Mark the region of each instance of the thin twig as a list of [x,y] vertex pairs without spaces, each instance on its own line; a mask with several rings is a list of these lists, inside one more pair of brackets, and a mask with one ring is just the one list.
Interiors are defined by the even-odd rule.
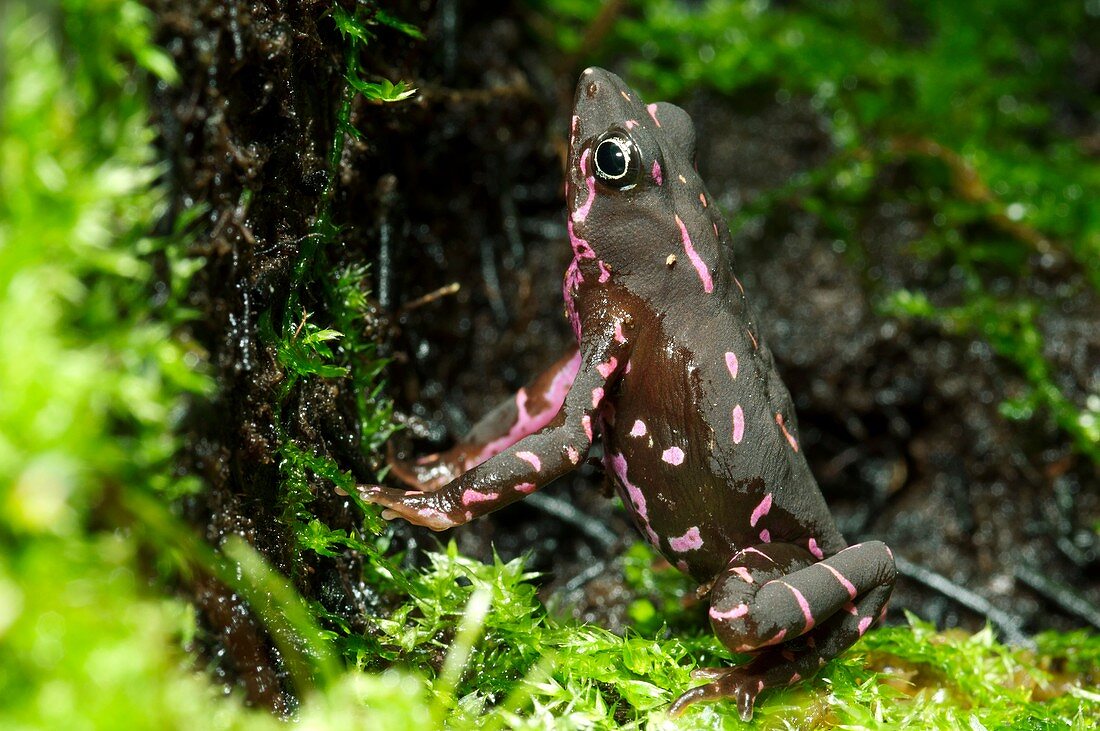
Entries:
[[1022,620],[1014,615],[999,609],[983,597],[970,590],[927,568],[909,561],[903,557],[895,555],[895,562],[899,573],[940,593],[967,608],[984,616],[1001,631],[1006,642],[1010,644],[1029,647],[1034,647],[1033,641],[1024,633]]
[[1037,570],[1028,566],[1016,566],[1014,573],[1017,579],[1021,581],[1068,612],[1084,620],[1100,630],[1100,611],[1079,593],[1072,588],[1056,582]]
[[537,493],[526,498],[525,502],[575,527],[587,536],[598,543],[605,549],[610,549],[618,540],[616,534],[594,518],[579,510],[571,503],[563,499],[542,493]]
[[453,295],[461,290],[461,286],[458,282],[454,282],[432,291],[405,304],[400,308],[399,313],[403,314],[433,302],[445,296]]

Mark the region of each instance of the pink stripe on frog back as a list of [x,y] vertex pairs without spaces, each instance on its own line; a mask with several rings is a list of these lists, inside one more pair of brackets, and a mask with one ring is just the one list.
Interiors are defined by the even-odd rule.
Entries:
[[653,546],[659,548],[660,544],[660,539],[649,523],[646,499],[641,490],[628,479],[626,458],[621,454],[612,454],[609,459],[612,470],[626,490],[630,503],[647,538]]
[[658,119],[656,115],[657,109],[658,108],[656,103],[651,103],[646,106],[646,108],[651,117],[657,126],[657,127],[661,127],[660,121]]
[[681,234],[682,242],[685,252],[696,270],[706,293],[711,293],[713,290],[713,281],[706,264],[695,250],[689,234],[683,222],[678,215],[675,215],[675,220],[679,228]]
[[734,444],[739,444],[743,439],[745,427],[745,423],[743,410],[740,405],[736,405],[732,412],[732,437]]
[[653,161],[652,172],[652,176],[656,184],[659,186],[662,184],[663,180],[662,171],[659,163],[656,159]]
[[700,549],[703,545],[703,541],[701,537],[699,528],[696,526],[691,526],[682,536],[669,538],[668,542],[673,551],[680,553]]
[[549,386],[543,395],[546,405],[541,411],[531,414],[527,410],[528,395],[526,389],[520,389],[516,395],[517,419],[507,434],[485,445],[476,456],[465,464],[467,469],[481,463],[519,441],[524,437],[537,432],[550,423],[560,410],[567,394],[579,370],[581,358],[579,351],[554,375]]
[[773,498],[772,493],[768,493],[754,509],[751,514],[750,519],[750,526],[755,527],[762,517],[766,516],[770,510]]
[[575,209],[571,217],[574,222],[581,222],[585,221],[589,213],[596,194],[594,175],[589,174],[588,167],[588,159],[591,154],[591,149],[587,148],[582,152],[579,164],[581,172],[585,179],[585,183],[588,195],[585,201]]
[[[571,327],[578,342],[581,340],[581,328],[580,317],[576,307],[574,292],[585,279],[579,268],[579,259],[574,257],[567,269],[563,281],[563,298],[567,314]],[[571,232],[572,224],[568,222],[567,227]]]
[[725,353],[725,361],[729,372],[732,378],[736,380],[739,368],[739,362],[736,353],[731,351]]

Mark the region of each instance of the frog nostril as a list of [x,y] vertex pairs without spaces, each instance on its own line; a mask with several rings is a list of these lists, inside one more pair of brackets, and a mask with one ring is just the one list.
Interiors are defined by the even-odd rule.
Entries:
[[586,88],[586,96],[590,99],[595,97],[598,92],[598,85],[594,82],[588,84]]

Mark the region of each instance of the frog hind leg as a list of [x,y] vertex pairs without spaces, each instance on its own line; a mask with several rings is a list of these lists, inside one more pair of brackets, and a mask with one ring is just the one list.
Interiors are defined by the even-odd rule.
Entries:
[[889,548],[879,541],[856,544],[820,561],[801,546],[782,543],[762,544],[739,551],[716,581],[711,593],[710,619],[719,640],[733,651],[755,654],[747,664],[733,668],[705,668],[692,675],[711,681],[688,691],[672,704],[670,714],[676,716],[692,703],[732,697],[737,703],[740,716],[750,721],[756,696],[767,687],[781,687],[811,677],[821,666],[857,641],[881,617],[892,590],[896,572]]
[[392,475],[407,485],[424,492],[434,492],[479,464],[546,426],[559,411],[578,371],[580,359],[577,347],[573,346],[548,369],[534,378],[513,396],[495,407],[449,450],[412,460],[396,460],[391,448],[388,459]]

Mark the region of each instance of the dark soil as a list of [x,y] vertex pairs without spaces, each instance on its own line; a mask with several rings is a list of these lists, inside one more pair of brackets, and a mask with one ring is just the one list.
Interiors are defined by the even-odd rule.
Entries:
[[[1028,567],[1100,605],[1100,551],[1093,528],[1100,520],[1097,470],[1044,415],[1023,423],[1001,417],[997,405],[1026,385],[1021,375],[979,340],[948,336],[928,325],[906,324],[875,314],[876,297],[900,287],[925,289],[937,304],[959,301],[952,274],[911,256],[906,247],[928,226],[928,213],[889,195],[908,175],[902,163],[886,172],[847,242],[792,199],[737,233],[737,268],[799,410],[802,444],[849,540],[881,538],[907,559],[935,571],[1018,617],[1027,631],[1081,626],[1081,620],[1015,577]],[[352,122],[364,137],[348,141],[336,180],[332,214],[342,231],[328,261],[372,263],[381,343],[392,358],[388,388],[407,427],[394,442],[405,452],[437,450],[557,356],[569,342],[559,291],[567,260],[562,197],[562,161],[572,87],[580,68],[558,68],[559,58],[513,5],[387,2],[392,13],[426,30],[423,44],[383,27],[363,58],[368,73],[410,81],[422,91],[415,101],[388,106],[354,102]],[[156,89],[157,114],[176,213],[203,206],[193,255],[206,258],[190,297],[200,315],[189,333],[208,353],[221,390],[212,403],[196,404],[188,428],[191,470],[204,478],[209,489],[185,505],[186,515],[214,545],[230,534],[243,535],[295,581],[301,592],[359,625],[382,601],[361,583],[359,557],[294,556],[292,536],[278,519],[279,445],[284,436],[366,479],[375,465],[359,456],[353,395],[341,381],[300,386],[280,402],[282,370],[260,325],[265,314],[278,322],[289,303],[294,263],[322,202],[342,81],[344,44],[324,12],[328,3],[148,0],[159,19],[159,38],[181,68],[182,85]],[[701,173],[728,215],[832,155],[824,125],[808,104],[756,90],[734,99],[694,98],[687,105],[698,123]],[[598,561],[615,577],[614,558],[634,535],[625,517],[603,496],[598,470],[589,467],[547,489],[620,538],[609,547],[596,535],[533,505],[519,504],[453,533],[464,551],[483,557],[528,554],[532,568],[545,572],[547,596]],[[202,580],[187,590],[203,612],[203,652],[256,703],[284,710],[292,704],[277,654],[238,596]],[[1052,271],[1049,280],[1007,284],[1040,294],[1048,287],[1078,287],[1078,307],[1044,319],[1049,355],[1062,372],[1061,387],[1080,400],[1100,381],[1100,305],[1072,272]],[[897,623],[904,608],[944,626],[980,627],[985,620],[949,598],[902,578],[888,618]],[[569,594],[569,610],[621,630],[622,594],[607,577]],[[329,526],[351,528],[360,516],[319,479],[312,508]],[[406,312],[401,306],[454,281],[459,293]],[[436,536],[401,526],[396,547],[435,546]],[[324,303],[316,287],[298,292],[303,307],[324,323]]]

